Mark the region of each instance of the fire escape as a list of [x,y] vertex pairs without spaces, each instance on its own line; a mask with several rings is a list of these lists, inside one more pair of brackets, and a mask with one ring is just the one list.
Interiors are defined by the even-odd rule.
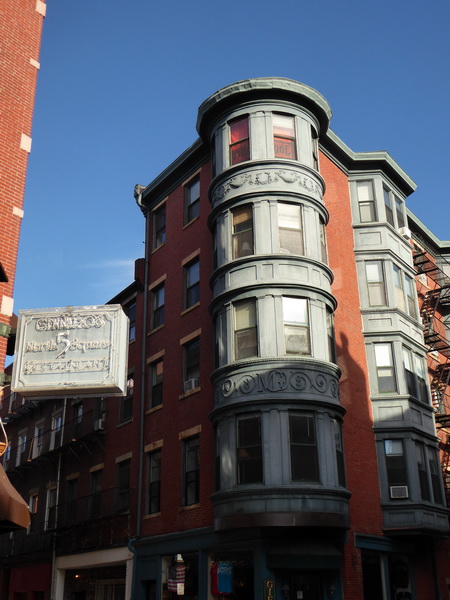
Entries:
[[450,313],[450,279],[436,263],[429,253],[414,244],[413,253],[413,259],[417,274],[417,286],[420,312],[423,324],[425,344],[428,352],[428,368],[430,375],[430,385],[433,406],[436,412],[435,417],[441,452],[441,462],[448,507],[450,504],[450,346],[448,325],[444,320]]

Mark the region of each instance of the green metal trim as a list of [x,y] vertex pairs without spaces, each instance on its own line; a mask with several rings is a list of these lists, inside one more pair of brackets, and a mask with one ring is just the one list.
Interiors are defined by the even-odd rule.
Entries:
[[9,325],[4,323],[0,323],[0,337],[2,337],[9,338],[13,331],[13,328]]

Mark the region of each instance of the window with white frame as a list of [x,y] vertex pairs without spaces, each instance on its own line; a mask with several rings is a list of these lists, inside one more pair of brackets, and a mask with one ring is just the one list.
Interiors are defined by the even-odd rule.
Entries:
[[403,288],[403,274],[401,270],[398,266],[394,264],[393,267],[394,284],[395,292],[396,306],[402,310],[406,311],[404,291]]
[[41,422],[36,423],[34,433],[33,446],[32,457],[35,458],[41,455],[43,450],[44,438],[45,433],[44,426],[44,421],[39,421]]
[[308,309],[308,301],[304,298],[288,297],[284,296],[282,299],[284,328],[285,352],[288,355],[311,355],[311,350]]
[[359,211],[359,218],[361,223],[374,222],[377,220],[373,186],[373,182],[370,179],[366,181],[356,181],[357,196]]
[[152,329],[156,329],[164,324],[164,311],[165,293],[165,289],[164,284],[161,284],[152,290],[152,308],[151,323]]
[[384,202],[385,206],[386,220],[390,225],[395,226],[394,220],[393,201],[390,191],[384,187],[383,188],[383,194]]
[[429,403],[428,391],[426,381],[426,375],[424,359],[416,353],[405,347],[403,347],[403,361],[407,386],[409,395],[425,403]]
[[234,351],[236,360],[258,356],[257,316],[256,311],[256,299],[251,299],[235,303],[234,306]]
[[200,180],[198,176],[191,181],[185,185],[185,214],[184,219],[185,225],[195,219],[199,215],[200,203]]
[[295,121],[294,117],[287,115],[274,113],[272,116],[273,128],[274,150],[274,157],[279,158],[284,158],[293,160],[297,159],[296,139],[295,126]]
[[387,393],[398,392],[396,377],[393,359],[392,347],[392,343],[376,343],[374,346],[376,369],[378,393]]
[[16,462],[16,467],[26,461],[25,455],[26,457],[27,436],[27,432],[28,431],[24,430],[20,432],[19,431],[17,447]]
[[52,450],[61,446],[62,440],[62,412],[58,412],[52,416],[52,424],[50,445],[50,449]]
[[383,261],[379,260],[365,261],[365,266],[367,286],[369,306],[384,306],[387,304],[386,289],[383,265]]
[[280,252],[291,254],[304,254],[303,226],[302,211],[302,206],[294,204],[278,202],[278,222],[279,240]]

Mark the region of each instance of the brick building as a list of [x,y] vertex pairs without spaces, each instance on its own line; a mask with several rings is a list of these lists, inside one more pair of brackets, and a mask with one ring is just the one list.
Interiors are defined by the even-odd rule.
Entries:
[[[450,577],[447,557],[448,511],[441,469],[447,470],[448,286],[450,243],[437,240],[404,206],[415,185],[386,152],[353,153],[329,128],[331,109],[318,91],[282,77],[240,81],[215,93],[200,106],[197,123],[199,139],[148,186],[135,186],[135,197],[146,219],[146,255],[136,261],[135,281],[110,302],[122,304],[130,319],[128,394],[122,399],[64,398],[42,402],[25,401],[12,393],[1,409],[14,440],[4,466],[34,512],[31,529],[0,540],[1,564],[14,583],[27,568],[53,575],[41,597],[55,600],[209,598],[312,600],[343,599],[382,600],[446,598]],[[35,589],[30,586],[18,597],[30,600]]]

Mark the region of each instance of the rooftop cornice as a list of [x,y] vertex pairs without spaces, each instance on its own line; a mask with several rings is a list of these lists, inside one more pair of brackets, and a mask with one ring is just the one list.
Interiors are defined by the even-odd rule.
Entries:
[[319,121],[322,133],[326,131],[331,118],[332,112],[325,98],[313,88],[291,79],[278,77],[265,77],[261,78],[249,79],[236,82],[225,87],[214,93],[201,104],[198,111],[197,130],[200,136],[206,140],[209,126],[216,116],[228,108],[246,101],[254,99],[265,99],[269,101],[273,99],[282,99],[291,101],[311,111]]
[[435,246],[438,252],[444,254],[450,254],[450,240],[439,240],[423,223],[411,210],[407,208],[407,215],[410,226],[411,229],[419,233],[425,237],[431,244]]

